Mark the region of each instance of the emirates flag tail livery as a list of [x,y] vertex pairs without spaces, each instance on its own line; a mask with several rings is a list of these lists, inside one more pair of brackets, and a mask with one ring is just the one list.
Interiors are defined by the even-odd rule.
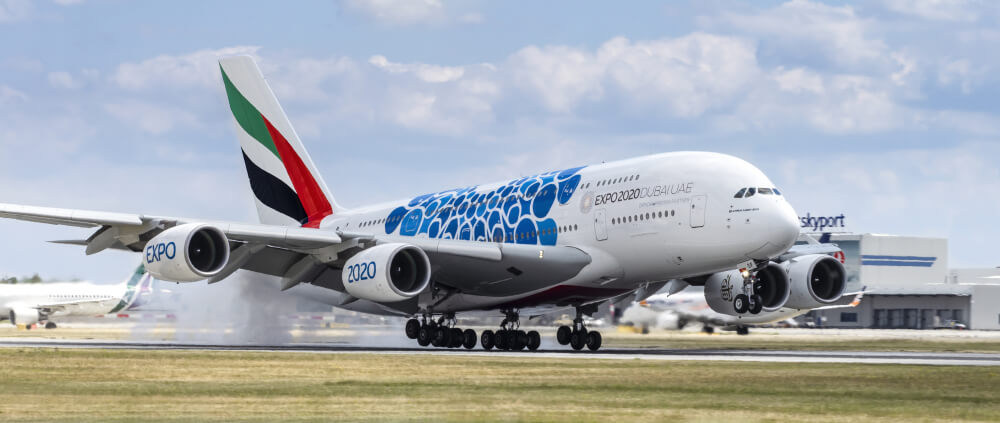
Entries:
[[[338,205],[252,58],[246,56],[221,58],[220,69],[260,223],[223,222],[151,215],[0,205],[0,216],[46,223],[97,228],[89,239],[71,242],[85,247],[88,255],[110,248],[142,253],[146,268],[158,279],[180,282],[220,281],[240,268],[274,277],[282,290],[350,310],[410,317],[405,334],[422,345],[514,350],[539,348],[539,333],[519,330],[520,315],[532,316],[570,308],[576,310],[575,324],[558,328],[558,341],[575,349],[599,349],[601,333],[587,330],[582,319],[605,301],[642,300],[669,282],[678,286],[703,285],[710,304],[720,312],[739,316],[784,308],[805,309],[838,301],[844,289],[844,267],[827,254],[837,248],[817,244],[804,251],[792,247],[799,234],[798,216],[771,181],[758,168],[734,156],[702,152],[675,152],[558,170],[493,183],[446,189],[392,202],[348,209]],[[473,331],[455,328],[457,312],[489,312],[503,319],[498,330]]]
[[44,322],[46,328],[55,328],[56,324],[51,318],[79,315],[86,316],[109,314],[138,309],[149,303],[154,293],[154,279],[141,264],[124,283],[113,285],[99,285],[82,282],[41,283],[0,285],[0,319],[9,319],[10,323],[16,325],[23,325],[28,328],[37,323]]

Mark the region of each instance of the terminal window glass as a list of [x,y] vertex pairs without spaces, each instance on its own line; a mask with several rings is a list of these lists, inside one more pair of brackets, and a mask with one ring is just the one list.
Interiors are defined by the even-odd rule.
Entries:
[[842,312],[840,316],[840,320],[841,322],[850,323],[856,323],[857,321],[857,313],[851,312],[850,313],[846,312]]

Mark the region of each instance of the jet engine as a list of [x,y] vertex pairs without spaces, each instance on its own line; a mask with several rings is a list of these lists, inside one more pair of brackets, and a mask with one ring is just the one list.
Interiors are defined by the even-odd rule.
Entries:
[[788,274],[790,287],[790,292],[786,307],[798,309],[814,308],[833,303],[837,301],[842,297],[846,284],[846,273],[842,264],[836,259],[828,255],[820,254],[813,254],[796,257],[782,263]]
[[[738,270],[714,273],[705,282],[704,289],[706,300],[710,307],[716,312],[729,315],[737,315],[733,303],[736,295],[743,293],[743,284],[744,278]],[[758,270],[756,285],[753,291],[762,298],[762,311],[767,312],[775,311],[783,307],[789,299],[790,291],[789,279],[786,272],[779,264],[769,263],[768,265]]]
[[40,314],[38,310],[30,307],[15,307],[10,310],[9,317],[13,325],[17,325],[21,324],[26,325],[31,325],[38,322],[40,319]]
[[398,302],[417,296],[429,286],[431,269],[429,260],[423,250],[413,245],[401,243],[388,243],[365,249],[348,259],[343,269],[342,278],[346,292],[355,297],[375,302]]
[[221,230],[213,226],[202,224],[184,224],[166,230],[147,242],[144,252],[145,269],[157,279],[178,282],[193,282],[208,278],[220,272],[228,262],[230,254],[229,240]]

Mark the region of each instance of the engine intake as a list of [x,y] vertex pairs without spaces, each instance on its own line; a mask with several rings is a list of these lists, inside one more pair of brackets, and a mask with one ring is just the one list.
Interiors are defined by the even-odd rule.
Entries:
[[[755,291],[762,299],[762,311],[768,312],[775,311],[785,306],[790,294],[790,287],[788,275],[780,265],[770,262],[768,265],[758,270]],[[714,273],[706,281],[704,289],[706,300],[711,308],[716,312],[729,315],[737,315],[733,306],[733,301],[736,295],[742,293],[743,277],[738,270]]]
[[790,291],[789,299],[786,306],[792,308],[800,309],[813,308],[833,303],[841,299],[846,285],[846,272],[839,260],[825,254],[814,254],[797,257],[782,263],[789,275]]
[[345,289],[351,295],[358,298],[376,302],[398,302],[417,296],[429,286],[430,278],[430,262],[423,250],[413,245],[402,243],[388,243],[365,249],[348,259],[343,270],[342,277]]
[[146,268],[155,278],[176,282],[193,282],[213,276],[221,271],[228,262],[230,254],[229,241],[221,230],[213,226],[202,224],[184,224],[165,230],[147,243],[144,255]]
[[40,320],[41,316],[38,310],[30,307],[15,307],[10,310],[9,317],[13,325],[19,325],[19,324],[28,326],[38,322]]

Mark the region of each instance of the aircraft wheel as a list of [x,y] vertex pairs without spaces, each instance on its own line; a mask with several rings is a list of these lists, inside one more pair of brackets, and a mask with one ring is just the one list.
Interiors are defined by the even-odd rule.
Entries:
[[427,325],[421,325],[418,330],[417,340],[419,345],[425,347],[431,344],[434,337],[434,333],[433,328]]
[[570,346],[575,350],[579,351],[585,346],[586,342],[586,335],[582,332],[573,332],[570,339]]
[[508,345],[511,350],[519,351],[524,349],[526,342],[526,336],[523,331],[516,330],[508,331]]
[[450,340],[450,329],[443,327],[439,327],[434,329],[434,336],[432,340],[432,345],[436,347],[445,347],[449,344]]
[[45,325],[45,329],[54,329],[57,327],[56,323],[52,322],[47,322]]
[[597,331],[592,331],[588,333],[586,345],[589,350],[593,351],[597,351],[601,347],[602,343],[602,338],[601,334]]
[[417,319],[411,319],[406,322],[405,330],[406,336],[410,339],[416,339],[421,325]]
[[735,297],[733,304],[734,304],[735,313],[742,314],[747,313],[749,305],[748,306],[749,298],[744,294],[740,294]]
[[495,334],[495,345],[497,349],[502,350],[508,350],[507,341],[507,330],[498,330]]
[[702,327],[702,332],[706,333],[707,334],[713,334],[714,332],[714,327],[706,325]]
[[475,331],[471,329],[467,329],[462,332],[462,341],[461,346],[469,350],[474,349],[477,343],[478,339],[477,335]]
[[535,351],[539,348],[540,344],[540,334],[536,331],[529,331],[527,334],[527,348],[531,351]]
[[463,334],[461,329],[457,328],[452,328],[448,330],[452,333],[451,334],[448,345],[448,348],[456,348],[461,347],[465,340],[465,335]]
[[740,335],[748,335],[749,333],[749,328],[746,326],[738,326],[736,330],[737,334]]
[[762,309],[762,297],[756,294],[752,296],[748,309],[749,313],[754,314],[759,314]]
[[560,345],[565,345],[569,344],[572,331],[569,326],[560,326],[557,331],[556,337],[557,341]]
[[484,330],[481,335],[480,340],[482,346],[484,350],[491,350],[495,345],[496,338],[495,337],[493,331],[489,330]]

